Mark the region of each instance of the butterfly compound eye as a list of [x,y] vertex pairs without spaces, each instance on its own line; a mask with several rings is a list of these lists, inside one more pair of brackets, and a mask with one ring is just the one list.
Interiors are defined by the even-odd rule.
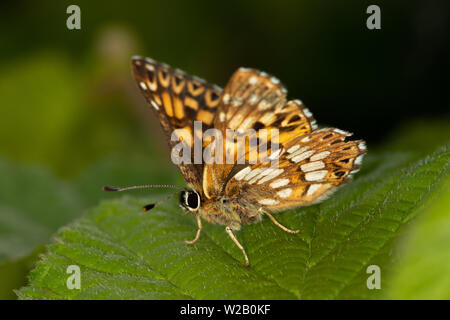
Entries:
[[199,208],[200,202],[200,198],[198,194],[199,193],[193,192],[189,192],[187,198],[187,204],[191,209],[196,210]]
[[200,197],[198,193],[194,191],[183,191],[182,194],[181,200],[181,204],[186,208],[191,211],[196,211],[200,206]]

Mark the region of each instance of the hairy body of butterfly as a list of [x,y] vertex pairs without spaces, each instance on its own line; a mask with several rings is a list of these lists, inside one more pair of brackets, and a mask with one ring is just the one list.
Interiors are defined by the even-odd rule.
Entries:
[[[249,262],[246,252],[233,233],[243,225],[261,221],[263,215],[267,215],[278,227],[292,234],[299,230],[291,230],[278,223],[271,213],[301,206],[309,205],[325,199],[339,186],[350,180],[353,174],[359,170],[366,148],[363,140],[345,141],[350,134],[342,130],[331,128],[318,129],[310,111],[298,100],[287,101],[286,96],[287,92],[278,79],[258,70],[241,68],[234,73],[224,90],[203,80],[147,58],[133,56],[132,67],[138,86],[157,116],[172,148],[180,142],[194,151],[194,136],[201,134],[211,127],[220,130],[224,136],[227,129],[243,132],[264,129],[277,129],[278,145],[276,149],[271,143],[272,136],[257,135],[258,147],[265,145],[268,158],[278,160],[278,166],[274,168],[268,162],[260,161],[253,163],[247,161],[242,164],[225,163],[197,164],[193,161],[177,165],[190,188],[180,192],[180,207],[197,218],[198,230],[194,239],[185,243],[194,244],[199,238],[203,220],[213,223],[225,225],[229,236],[242,251],[248,266]],[[246,161],[251,153],[259,151],[242,142],[231,140],[223,144],[223,153],[227,154],[244,146]],[[173,142],[172,133],[178,129],[183,129],[179,140]],[[202,132],[195,132],[194,121],[202,121]],[[209,146],[210,142],[203,142],[203,149]]]
[[[201,217],[206,221],[212,223],[226,225],[230,227],[234,230],[239,230],[242,225],[254,223],[261,220],[260,206],[256,205],[251,201],[249,201],[244,197],[229,198],[228,196],[219,196],[209,199],[202,199],[196,191],[192,190],[185,190],[181,192],[180,201],[180,206],[188,212]],[[189,197],[197,197],[196,201],[189,200]]]

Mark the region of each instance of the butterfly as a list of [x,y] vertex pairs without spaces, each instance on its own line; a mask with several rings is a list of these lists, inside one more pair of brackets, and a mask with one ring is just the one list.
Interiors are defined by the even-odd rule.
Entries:
[[[184,241],[191,246],[199,239],[202,228],[202,220],[212,223],[224,225],[228,235],[242,252],[247,266],[249,262],[246,252],[233,233],[244,225],[259,222],[264,215],[284,231],[295,234],[300,230],[292,230],[280,224],[272,214],[284,210],[314,204],[325,199],[340,186],[349,181],[360,168],[367,147],[363,140],[346,141],[350,133],[334,128],[318,128],[312,114],[300,100],[287,100],[287,91],[277,78],[255,69],[240,68],[231,77],[224,89],[152,59],[137,56],[132,58],[132,68],[138,87],[158,119],[173,151],[180,143],[188,152],[188,160],[177,164],[188,186],[179,191],[179,204],[183,210],[196,218],[198,228],[194,240]],[[225,144],[217,149],[227,155],[232,154],[232,162],[200,163],[194,159],[195,153],[202,152],[212,145],[211,140],[195,145],[194,140],[211,129],[218,131],[225,139]],[[241,133],[250,130],[271,132],[276,129],[277,144],[271,143],[275,136],[261,134],[256,136],[256,148],[246,140],[229,139],[226,133],[229,129]],[[277,168],[266,161],[249,162],[252,151],[257,153],[262,145],[267,155],[262,159],[277,160]],[[238,163],[239,156],[232,153],[240,147],[244,150]],[[110,191],[122,191],[130,188],[104,187]],[[147,210],[153,208],[153,204],[143,208]],[[201,123],[201,128],[196,127],[194,123]]]

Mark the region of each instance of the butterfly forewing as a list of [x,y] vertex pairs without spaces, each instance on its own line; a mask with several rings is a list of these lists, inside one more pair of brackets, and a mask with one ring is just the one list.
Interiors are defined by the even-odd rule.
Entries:
[[257,123],[260,114],[264,111],[274,109],[277,104],[284,105],[286,96],[284,87],[279,82],[279,80],[264,73],[251,69],[240,68],[232,76],[225,88],[221,104],[218,109],[218,116],[215,120],[214,126],[220,130],[230,129],[244,131],[253,128],[265,125],[264,123]]
[[[201,79],[186,74],[182,71],[154,61],[148,58],[133,57],[132,65],[135,78],[140,89],[149,104],[156,114],[172,149],[181,139],[191,150],[191,159],[190,164],[183,163],[178,165],[186,181],[200,191],[203,168],[203,164],[194,164],[194,133],[200,140],[204,131],[212,127],[215,114],[220,101],[222,89],[216,85],[210,84]],[[202,122],[201,130],[194,130],[194,120]],[[182,138],[175,140],[171,140],[172,135],[177,128],[177,136]]]
[[[308,109],[304,108],[303,104],[298,100],[286,102],[286,96],[287,92],[278,79],[263,72],[251,69],[240,68],[233,75],[224,90],[214,123],[214,127],[220,129],[224,138],[222,164],[215,163],[205,166],[203,186],[206,194],[210,195],[219,194],[224,191],[224,186],[231,176],[241,168],[243,163],[251,163],[252,161],[263,162],[274,152],[282,148],[284,143],[295,137],[309,133],[315,128],[315,121]],[[250,139],[239,139],[227,136],[227,130],[233,130],[236,134],[244,137],[254,132],[255,143],[250,143]],[[229,158],[234,159],[230,165]],[[238,150],[244,150],[240,154]],[[276,140],[273,134],[276,133]]]

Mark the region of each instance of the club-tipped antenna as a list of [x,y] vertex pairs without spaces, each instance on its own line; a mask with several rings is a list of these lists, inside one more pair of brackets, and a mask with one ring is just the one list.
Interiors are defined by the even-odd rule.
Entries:
[[142,208],[143,211],[148,211],[152,209],[156,206],[170,199],[181,190],[184,188],[173,185],[138,185],[136,186],[121,187],[115,186],[104,186],[103,189],[105,191],[114,192],[118,192],[136,189],[162,188],[177,189],[177,192],[173,193],[169,195],[163,199],[153,203],[147,205]]
[[177,192],[173,193],[162,199],[154,203],[149,204],[142,207],[142,210],[145,211],[145,212],[150,210],[162,203],[170,199],[176,194],[178,194],[178,190]]

